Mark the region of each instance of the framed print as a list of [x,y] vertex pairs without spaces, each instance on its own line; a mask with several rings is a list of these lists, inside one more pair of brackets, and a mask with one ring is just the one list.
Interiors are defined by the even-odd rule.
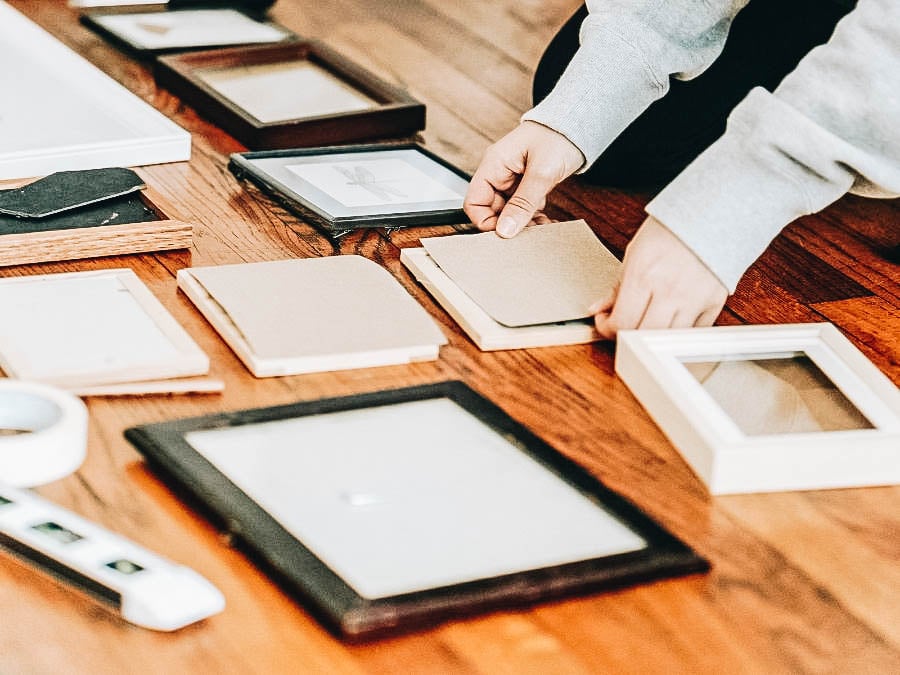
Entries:
[[0,267],[4,266],[184,248],[190,248],[192,241],[192,226],[171,216],[172,209],[163,198],[145,185],[142,179],[130,169],[108,168],[55,173],[26,185],[0,190]]
[[81,16],[81,22],[124,50],[139,57],[149,58],[159,54],[250,44],[272,44],[297,39],[296,35],[287,29],[270,22],[260,21],[236,9],[226,8],[199,8],[141,12],[107,10],[87,12]]
[[894,484],[900,482],[900,391],[830,323],[723,327],[675,330],[625,331],[619,334],[615,370],[713,494],[813,489]]
[[425,127],[425,107],[402,90],[376,77],[323,44],[315,41],[297,41],[289,44],[197,52],[160,57],[155,64],[156,81],[251,149],[269,149],[303,147],[343,143],[372,138],[408,136]]
[[226,526],[274,578],[342,638],[362,640],[423,627],[461,615],[630,584],[708,569],[706,561],[634,506],[459,381],[180,420],[131,428],[124,433],[157,471]]
[[289,209],[335,236],[357,228],[450,224],[467,221],[462,206],[468,186],[469,176],[416,143],[383,143],[375,144],[313,148],[236,154],[232,155],[229,167],[236,176],[250,180]]
[[9,65],[0,69],[0,105],[0,180],[36,177],[60,171],[116,166],[131,166],[188,160],[190,156],[190,135],[167,118],[6,4],[0,1],[0,62]]

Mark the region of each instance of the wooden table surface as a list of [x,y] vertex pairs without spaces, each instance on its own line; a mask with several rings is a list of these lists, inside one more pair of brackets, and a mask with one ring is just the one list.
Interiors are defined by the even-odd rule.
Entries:
[[[0,558],[0,673],[127,672],[435,672],[444,673],[735,672],[900,673],[900,486],[711,498],[613,371],[613,344],[480,353],[399,263],[399,248],[453,228],[355,232],[336,245],[247,185],[237,182],[226,169],[227,155],[244,148],[154,85],[147,66],[130,59],[81,26],[63,2],[14,0],[10,3],[194,134],[191,162],[141,168],[141,174],[196,226],[192,250],[2,269],[2,276],[130,266],[210,356],[213,374],[227,383],[223,395],[91,398],[88,460],[77,473],[38,492],[177,561],[190,564],[222,589],[228,601],[225,613],[172,634],[154,633],[131,625],[5,557]],[[133,424],[444,380],[462,379],[646,511],[712,561],[712,572],[619,591],[482,616],[363,646],[346,646],[333,637],[149,472],[121,432]],[[512,127],[529,102],[531,73],[544,44],[578,4],[573,0],[392,0],[279,0],[273,18],[304,36],[319,38],[387,79],[402,85],[428,106],[427,147],[472,172],[484,148]],[[435,363],[255,380],[176,287],[175,274],[181,267],[339,254],[360,253],[384,265],[437,319],[451,340]],[[847,197],[823,213],[792,224],[748,274],[720,320],[721,324],[832,321],[895,382],[900,382],[900,279],[897,264],[900,203]],[[584,217],[618,256],[640,221],[646,194],[568,185],[556,191],[551,212],[557,218]]]

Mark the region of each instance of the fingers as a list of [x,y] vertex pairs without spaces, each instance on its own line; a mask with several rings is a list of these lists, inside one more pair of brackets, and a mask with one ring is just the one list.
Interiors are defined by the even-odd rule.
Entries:
[[507,201],[499,216],[497,223],[497,233],[501,236],[507,238],[513,237],[532,221],[536,213],[543,209],[547,195],[556,186],[556,181],[540,172],[526,169],[517,188]]
[[501,236],[512,237],[530,222],[548,222],[546,216],[540,212],[543,208],[548,194],[559,182],[578,169],[584,162],[584,157],[579,149],[564,136],[543,125],[526,121],[486,150],[483,158],[469,185],[463,207],[468,217],[482,230],[496,229]]

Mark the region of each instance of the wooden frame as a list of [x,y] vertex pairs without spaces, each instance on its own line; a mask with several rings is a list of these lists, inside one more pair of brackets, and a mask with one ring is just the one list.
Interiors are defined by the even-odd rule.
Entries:
[[[241,45],[262,44],[278,44],[298,39],[293,32],[273,22],[260,20],[233,7],[209,7],[198,6],[191,8],[136,11],[134,7],[122,9],[107,9],[83,13],[80,18],[82,23],[125,52],[141,59],[151,59],[161,54],[214,49]],[[246,20],[248,26],[257,28],[259,37],[244,36],[201,41],[168,43],[164,46],[154,46],[129,35],[130,26],[125,21],[139,22],[154,17],[171,19],[175,15],[185,16],[188,23],[196,23],[217,15],[231,21]],[[229,30],[235,30],[237,26],[228,26]],[[150,33],[148,37],[152,39],[154,35]]]
[[[168,89],[186,103],[251,149],[266,149],[303,147],[343,143],[370,138],[408,136],[425,127],[425,106],[400,89],[382,80],[318,41],[299,41],[283,45],[250,47],[206,51],[160,57],[155,63],[154,74],[159,85]],[[284,119],[262,121],[209,84],[204,77],[231,69],[277,67],[292,64],[312,67],[371,101],[371,108],[306,115],[299,110]]]
[[6,4],[0,1],[0,61],[17,66],[0,69],[0,85],[7,94],[0,98],[0,115],[5,121],[0,127],[0,180],[36,177],[59,171],[116,166],[131,166],[188,160],[190,156],[190,135],[153,108]]
[[[395,227],[452,224],[467,221],[462,205],[470,176],[417,143],[380,143],[233,154],[228,168],[239,178],[249,180],[288,209],[333,236],[338,236],[355,229],[371,227]],[[433,176],[456,194],[453,199],[429,203],[413,202],[354,207],[348,207],[315,185],[291,171],[291,164],[329,162],[357,155],[361,158],[388,158],[395,153],[400,157],[411,152],[408,158],[418,164],[417,170],[423,172],[438,172]]]
[[481,350],[486,351],[589,343],[600,339],[592,319],[549,324],[515,327],[504,326],[490,316],[450,279],[448,275],[432,260],[424,248],[403,248],[399,259],[413,275],[450,315]]
[[[762,326],[744,326],[678,330],[626,331],[619,333],[615,367],[618,374],[713,494],[812,489],[900,483],[900,391],[830,323]],[[746,432],[722,406],[685,364],[711,363],[768,363],[800,357],[825,378],[826,393],[858,417],[859,423],[835,430],[770,433]],[[747,410],[759,409],[753,400],[763,389],[744,381],[739,385],[723,380],[740,398]]]
[[[501,409],[460,382],[443,383],[221,414],[126,429],[125,436],[164,478],[235,535],[238,544],[249,551],[280,584],[305,603],[327,626],[344,639],[358,641],[423,627],[466,614],[615,587],[709,569],[706,561],[649,517],[504,413]],[[387,407],[444,398],[488,428],[487,435],[499,435],[512,453],[523,453],[553,478],[579,493],[640,539],[641,543],[622,551],[583,558],[462,582],[445,581],[440,585],[411,592],[366,594],[350,584],[260,504],[238,486],[194,445],[197,433],[234,430],[245,438],[255,425],[271,428],[270,423],[358,410],[368,412]]]
[[157,219],[144,222],[10,234],[0,234],[0,267],[45,262],[188,248],[192,245],[192,224],[171,218],[172,209],[163,197],[150,188],[144,188],[138,195],[143,204],[156,215]]
[[[130,268],[1,278],[0,291],[10,287],[31,285],[40,294],[42,285],[47,284],[44,296],[58,304],[53,312],[33,298],[19,301],[18,320],[27,313],[30,318],[24,327],[15,323],[16,318],[6,321],[0,335],[0,365],[8,376],[43,382],[74,390],[106,391],[98,386],[147,382],[154,392],[160,387],[152,381],[206,374],[209,369],[209,359]],[[115,322],[128,319],[109,310],[82,314],[77,325],[66,325],[65,315],[58,314],[61,306],[71,314],[82,310],[79,306],[69,306],[57,287],[50,289],[50,285],[66,282],[98,284],[98,288],[81,287],[71,293],[71,300],[87,304],[90,291],[108,293],[109,289],[99,289],[99,282],[113,281],[112,296],[124,289],[133,303],[128,310],[144,324],[143,328],[159,331],[154,336],[146,335],[151,347],[134,344],[143,336],[134,332],[115,334]],[[120,387],[109,389],[115,393],[132,393],[143,390],[142,385],[135,388]],[[175,384],[168,391],[196,390],[182,383]],[[85,347],[96,352],[90,357],[84,352],[71,351]],[[96,345],[100,338],[117,342],[105,345]],[[146,356],[151,348],[158,349],[155,357]],[[77,329],[90,326],[90,335]],[[114,334],[107,336],[99,333],[108,329]],[[125,309],[117,299],[116,308]]]

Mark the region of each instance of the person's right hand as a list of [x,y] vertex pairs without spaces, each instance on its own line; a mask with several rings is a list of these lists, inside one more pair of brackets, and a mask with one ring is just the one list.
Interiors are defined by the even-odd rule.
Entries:
[[525,121],[486,150],[483,158],[470,183],[464,204],[464,210],[473,223],[482,230],[496,230],[501,237],[513,237],[532,221],[541,222],[546,220],[542,213],[548,193],[560,182],[579,169],[584,163],[585,159],[580,150],[563,135],[536,122]]

